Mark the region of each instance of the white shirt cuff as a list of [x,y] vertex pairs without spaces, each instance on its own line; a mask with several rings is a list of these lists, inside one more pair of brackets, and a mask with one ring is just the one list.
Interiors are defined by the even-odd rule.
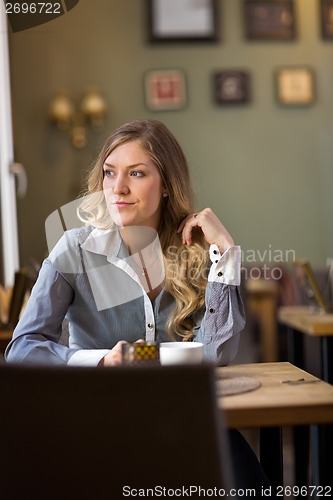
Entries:
[[103,349],[89,349],[85,350],[80,350],[74,353],[69,360],[67,364],[69,366],[97,366],[99,362],[105,355],[109,353],[109,350]]
[[229,285],[240,285],[241,277],[241,248],[237,245],[230,247],[222,254],[220,252],[217,245],[211,245],[209,252],[212,263],[208,277],[208,281],[221,283]]

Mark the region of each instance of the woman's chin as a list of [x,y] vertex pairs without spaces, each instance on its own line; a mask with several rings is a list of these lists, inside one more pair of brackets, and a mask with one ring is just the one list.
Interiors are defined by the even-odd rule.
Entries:
[[111,219],[113,220],[113,221],[116,226],[121,227],[131,226],[135,225],[135,221],[133,219],[124,217],[125,218],[115,217]]

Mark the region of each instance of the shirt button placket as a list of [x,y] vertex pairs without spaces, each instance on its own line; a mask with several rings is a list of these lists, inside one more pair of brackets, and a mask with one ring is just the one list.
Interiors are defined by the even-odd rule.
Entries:
[[155,339],[155,327],[154,323],[150,322],[147,323],[146,336],[146,340],[149,342],[153,342]]

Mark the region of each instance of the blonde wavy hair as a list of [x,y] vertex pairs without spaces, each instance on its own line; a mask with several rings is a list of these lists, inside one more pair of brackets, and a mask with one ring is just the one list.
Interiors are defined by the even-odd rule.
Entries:
[[177,233],[177,229],[182,220],[194,212],[194,199],[188,164],[180,144],[164,124],[156,120],[145,119],[131,121],[116,129],[107,140],[89,174],[87,181],[87,188],[84,199],[79,208],[79,216],[81,220],[98,228],[107,229],[113,226],[106,204],[103,192],[103,165],[106,159],[116,147],[130,141],[138,141],[158,169],[164,186],[169,196],[162,199],[161,214],[158,232],[165,263],[165,286],[167,290],[175,299],[175,307],[168,320],[167,329],[170,336],[176,340],[182,340],[186,341],[192,339],[195,321],[193,316],[203,310],[205,299],[205,290],[207,282],[207,270],[208,256],[207,247],[200,231],[194,231],[192,245],[188,247],[182,244],[182,235]]

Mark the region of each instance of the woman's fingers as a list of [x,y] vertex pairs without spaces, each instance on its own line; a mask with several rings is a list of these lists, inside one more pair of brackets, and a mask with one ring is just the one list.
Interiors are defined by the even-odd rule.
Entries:
[[177,234],[178,233],[182,232],[184,228],[186,223],[192,218],[194,218],[194,215],[198,216],[196,215],[198,214],[190,214],[192,215],[187,216],[180,224],[177,230]]
[[[103,359],[103,362],[100,362],[100,365],[107,366],[117,366],[122,364],[122,345],[126,344],[127,343],[125,340],[121,340],[113,347]],[[135,342],[141,343],[139,342],[144,342],[144,339],[139,339]]]
[[192,244],[192,233],[194,228],[199,227],[202,231],[206,241],[209,244],[216,244],[223,252],[229,247],[234,245],[233,239],[221,222],[210,208],[206,208],[187,217],[181,222],[177,231],[178,233],[182,232],[182,243],[188,246]]
[[179,226],[177,231],[178,233],[182,232],[182,243],[186,245],[191,245],[192,241],[192,231],[194,227],[200,226],[200,222],[199,217],[200,211],[199,213],[195,213],[190,215],[183,220]]
[[106,366],[114,366],[121,365],[122,363],[122,345],[127,343],[125,342],[127,341],[121,340],[114,346],[104,358],[104,361],[103,365]]

